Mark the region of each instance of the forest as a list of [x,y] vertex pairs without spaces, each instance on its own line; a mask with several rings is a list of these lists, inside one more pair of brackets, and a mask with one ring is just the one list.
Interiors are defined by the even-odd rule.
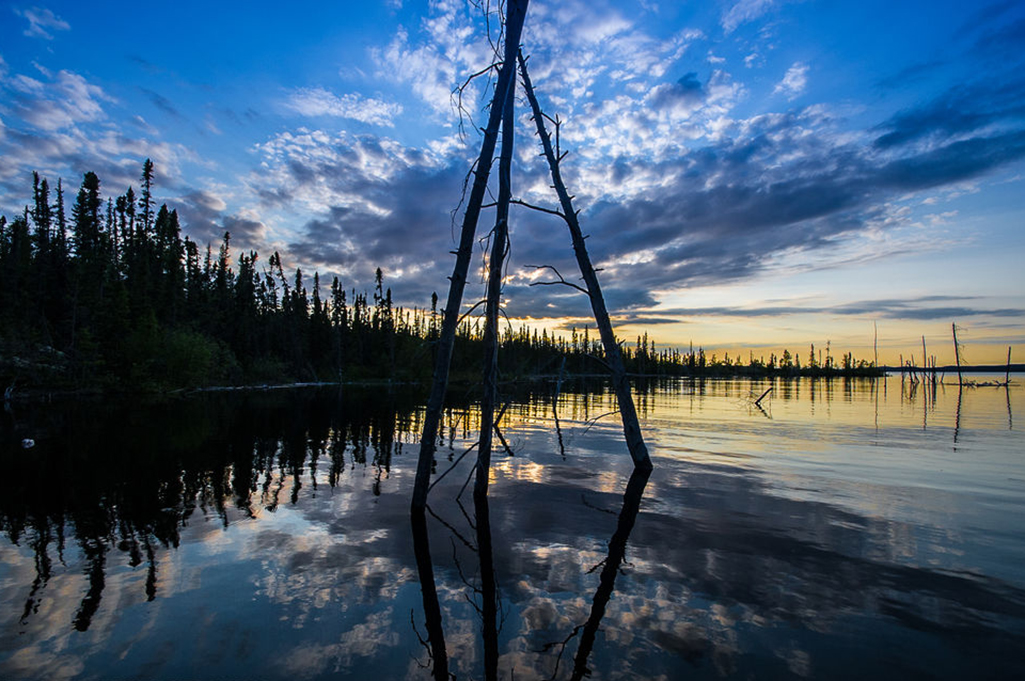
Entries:
[[[32,174],[32,202],[12,220],[0,215],[0,382],[9,395],[17,390],[159,390],[224,385],[382,380],[428,382],[441,321],[436,292],[422,308],[396,306],[380,268],[373,283],[322,282],[318,272],[309,277],[301,268],[287,269],[277,251],[265,260],[253,250],[232,254],[228,232],[215,252],[183,235],[177,211],[153,201],[154,165],[148,158],[143,164],[138,193],[131,187],[115,198],[103,198],[99,176],[87,171],[68,210],[62,180],[52,189],[47,178]],[[872,375],[874,366],[847,353],[838,359],[811,347],[802,366],[798,354],[754,358],[705,356],[704,350],[660,348],[646,334],[623,346],[626,370],[638,375]],[[503,380],[556,375],[603,374],[602,349],[597,334],[586,328],[562,335],[505,324],[500,341],[500,367]],[[467,316],[460,324],[453,356],[453,379],[471,380],[481,369],[483,325],[480,317]]]

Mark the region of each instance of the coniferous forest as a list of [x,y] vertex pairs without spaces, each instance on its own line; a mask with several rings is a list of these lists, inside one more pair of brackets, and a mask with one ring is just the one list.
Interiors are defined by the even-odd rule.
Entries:
[[[183,234],[177,210],[153,202],[154,166],[148,158],[143,164],[138,194],[132,187],[116,198],[104,198],[97,174],[86,172],[72,201],[60,181],[52,188],[47,178],[33,174],[31,203],[13,220],[0,215],[0,377],[6,390],[40,388],[122,388],[134,390],[300,381],[387,380],[428,381],[441,319],[436,293],[420,309],[396,306],[380,268],[373,283],[322,281],[318,275],[289,269],[277,252],[265,259],[254,250],[233,255],[228,232],[218,246],[196,243]],[[628,372],[665,375],[726,374],[864,373],[872,366],[849,355],[817,361],[813,347],[805,367],[787,351],[779,359],[706,358],[703,351],[657,350],[646,334],[623,348]],[[565,337],[506,325],[499,354],[505,378],[561,373],[602,373],[600,342],[585,329]],[[482,323],[470,316],[460,326],[453,363],[454,376],[473,377],[480,368]]]

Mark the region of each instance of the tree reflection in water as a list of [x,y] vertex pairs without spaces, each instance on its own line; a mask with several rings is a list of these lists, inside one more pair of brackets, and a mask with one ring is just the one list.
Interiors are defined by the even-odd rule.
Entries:
[[[592,600],[591,610],[586,622],[575,627],[565,640],[545,646],[545,650],[556,650],[552,679],[557,677],[562,657],[569,642],[582,631],[580,642],[574,657],[572,679],[576,681],[592,674],[586,663],[593,649],[597,632],[615,587],[615,582],[625,559],[627,542],[636,521],[642,496],[652,471],[636,468],[629,479],[615,531],[608,543],[608,554],[596,568],[601,567],[600,582]],[[481,634],[485,665],[485,679],[498,679],[500,597],[498,592],[493,552],[489,504],[487,496],[474,496],[476,544],[475,551],[479,561],[480,588],[467,583],[467,587],[473,594],[467,598],[475,601],[480,596],[480,605],[475,608],[482,619]],[[413,541],[426,621],[427,640],[420,639],[428,651],[430,667],[435,679],[449,679],[449,659],[444,640],[444,629],[430,550],[426,517],[415,509],[411,514]],[[449,524],[443,523],[445,527],[454,530]]]
[[[894,385],[803,380],[775,382],[768,419],[749,404],[767,385],[713,380],[639,384],[637,404],[656,438],[658,463],[649,480],[631,478],[616,422],[596,418],[614,408],[614,397],[602,384],[563,386],[556,430],[552,404],[557,385],[512,398],[501,422],[510,451],[496,450],[488,507],[454,502],[470,470],[471,455],[435,487],[428,517],[409,517],[409,499],[422,404],[407,387],[210,395],[146,404],[83,403],[21,407],[0,416],[0,462],[9,482],[0,500],[0,678],[259,678],[304,681],[332,678],[584,678],[713,678],[732,675],[748,678],[980,678],[1022,678],[1025,664],[1016,653],[1025,643],[1025,543],[1021,432],[1013,429],[1012,413],[1025,409],[1025,390],[918,390],[912,401]],[[476,408],[457,390],[439,433],[435,480],[476,440]],[[19,446],[26,435],[37,441],[30,451]]]
[[213,515],[227,528],[236,511],[251,519],[261,510],[274,512],[282,502],[297,505],[305,483],[316,493],[319,461],[329,461],[328,482],[333,488],[346,470],[345,452],[349,452],[349,467],[371,464],[374,472],[373,491],[376,496],[388,479],[394,452],[401,452],[400,435],[416,429],[417,405],[416,393],[403,396],[381,391],[349,393],[294,391],[285,399],[279,394],[237,396],[211,395],[184,401],[135,405],[128,409],[90,401],[34,412],[41,420],[31,426],[39,442],[28,455],[9,444],[18,433],[6,423],[2,451],[5,469],[21,482],[0,496],[0,528],[16,546],[26,539],[35,557],[35,576],[23,608],[23,627],[37,611],[53,572],[54,556],[64,566],[67,536],[77,543],[88,587],[72,619],[74,630],[87,631],[102,601],[108,571],[114,565],[147,563],[146,601],[154,601],[161,586],[155,547],[178,548],[182,533],[198,510],[201,518]]

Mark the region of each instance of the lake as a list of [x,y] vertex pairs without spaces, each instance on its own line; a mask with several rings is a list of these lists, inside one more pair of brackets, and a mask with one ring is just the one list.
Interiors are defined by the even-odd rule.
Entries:
[[0,501],[0,679],[255,679],[398,678],[785,679],[1025,678],[1025,391],[1019,381],[1008,388],[903,385],[899,375],[882,380],[672,380],[637,383],[635,396],[655,470],[634,476],[609,388],[601,381],[506,390],[487,504],[474,505],[470,476],[478,416],[473,388],[454,388],[444,420],[427,517],[411,519],[409,510],[424,400],[420,390],[394,386],[209,393],[159,401],[53,403],[10,407],[3,415],[0,461],[7,480]]

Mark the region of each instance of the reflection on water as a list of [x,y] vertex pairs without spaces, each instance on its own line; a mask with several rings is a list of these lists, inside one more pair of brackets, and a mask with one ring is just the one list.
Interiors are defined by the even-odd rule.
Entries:
[[674,381],[639,384],[636,402],[656,466],[650,477],[633,474],[609,392],[600,382],[506,395],[488,500],[468,501],[472,455],[459,459],[476,438],[477,413],[464,394],[454,394],[440,434],[429,515],[408,517],[421,415],[420,397],[400,387],[213,395],[141,406],[86,403],[14,409],[3,414],[0,460],[10,482],[0,497],[0,678],[33,679],[140,678],[688,678],[1021,677],[1025,639],[1025,459],[1013,416],[1025,407],[1022,387],[960,389],[955,385],[904,386],[896,381]]

